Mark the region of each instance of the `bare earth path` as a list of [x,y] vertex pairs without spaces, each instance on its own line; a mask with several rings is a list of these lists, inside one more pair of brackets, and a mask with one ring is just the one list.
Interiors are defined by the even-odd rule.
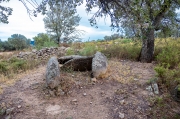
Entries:
[[45,83],[44,78],[46,66],[42,66],[35,70],[34,73],[28,75],[17,81],[15,85],[8,87],[4,89],[4,93],[0,95],[0,107],[9,110],[5,112],[8,114],[4,116],[0,116],[1,119],[10,117],[13,119],[119,119],[123,118],[128,119],[146,119],[150,117],[149,112],[150,108],[148,100],[150,96],[148,91],[146,89],[147,85],[147,81],[152,78],[155,74],[153,68],[153,64],[149,64],[136,62],[115,60],[111,60],[109,63],[110,67],[107,75],[105,79],[98,79],[94,84],[90,80],[90,72],[69,72],[62,72],[60,76],[73,80],[74,82],[71,86],[70,90],[70,94],[64,96],[54,97],[49,96],[45,87]]

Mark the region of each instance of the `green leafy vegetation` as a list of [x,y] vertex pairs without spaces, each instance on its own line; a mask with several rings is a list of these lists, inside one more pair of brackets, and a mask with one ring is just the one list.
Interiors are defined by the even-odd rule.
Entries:
[[33,68],[39,64],[41,62],[39,61],[26,60],[20,59],[14,57],[8,60],[4,60],[0,61],[0,74],[2,74],[6,76],[10,75],[10,73],[16,73],[28,70]]
[[[155,68],[155,70],[157,73],[157,75],[161,81],[162,84],[166,85],[167,88],[171,88],[179,84],[180,82],[180,43],[180,39],[175,39],[177,40],[171,39],[167,39],[169,40],[163,43],[162,41],[160,48],[161,47],[162,47],[161,51],[158,55],[157,53],[156,59],[158,64],[157,65]],[[163,47],[161,46],[164,45]]]
[[18,50],[22,50],[26,48],[30,47],[30,39],[27,39],[24,35],[18,34],[13,34],[9,39],[8,37],[8,41],[4,41],[4,42],[0,40],[0,51],[9,51]]
[[137,60],[141,49],[141,47],[140,43],[135,42],[131,40],[121,40],[123,41],[119,40],[121,41],[117,42],[117,44],[114,44],[114,43],[110,45],[105,49],[102,50],[102,51],[107,57],[112,58],[119,58],[124,59]]
[[79,54],[85,56],[91,56],[95,54],[98,49],[94,43],[88,43],[86,44],[85,44],[84,48],[81,50],[80,50]]
[[48,10],[44,19],[44,24],[46,29],[48,33],[50,33],[51,38],[57,42],[59,44],[63,43],[67,43],[71,42],[75,40],[79,40],[81,39],[80,37],[82,33],[82,31],[76,28],[79,24],[80,19],[81,19],[79,15],[78,16],[74,10],[75,9],[70,9],[65,5],[64,5],[62,1],[61,4],[55,4],[55,6],[53,1],[49,1],[49,6],[50,4],[51,9]]
[[42,33],[40,33],[32,39],[36,40],[35,41],[35,45],[36,49],[40,50],[41,49],[44,47],[57,47],[58,45],[59,44],[55,43],[55,41],[49,38],[48,34]]

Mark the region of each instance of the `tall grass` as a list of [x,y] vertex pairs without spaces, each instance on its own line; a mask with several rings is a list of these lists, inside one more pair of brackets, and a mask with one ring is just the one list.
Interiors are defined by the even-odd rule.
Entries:
[[101,52],[105,54],[107,57],[112,58],[126,59],[133,60],[137,60],[138,57],[141,49],[141,45],[140,42],[135,42],[131,40],[127,39],[129,40],[124,39],[126,40],[115,41],[117,42],[111,43],[111,44],[107,46],[107,48],[101,50]]

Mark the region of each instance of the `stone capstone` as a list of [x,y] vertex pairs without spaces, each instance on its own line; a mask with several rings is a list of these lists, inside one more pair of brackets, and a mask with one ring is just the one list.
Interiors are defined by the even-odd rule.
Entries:
[[58,58],[58,60],[59,64],[63,64],[69,61],[70,60],[74,59],[75,58],[81,58],[83,56],[77,55],[71,55],[69,56],[65,56]]

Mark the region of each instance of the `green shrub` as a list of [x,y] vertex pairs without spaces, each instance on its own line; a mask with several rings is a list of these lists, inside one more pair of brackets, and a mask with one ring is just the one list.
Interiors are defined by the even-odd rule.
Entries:
[[19,69],[24,70],[26,70],[26,61],[24,60],[19,60],[15,62],[14,61],[11,65],[11,69],[12,67],[13,71],[17,72]]
[[119,43],[123,43],[124,44],[132,42],[132,40],[130,39],[124,39],[119,41],[121,42]]
[[130,44],[130,43],[126,45],[124,44],[117,44],[109,46],[107,49],[103,50],[102,49],[102,53],[104,53],[107,57],[112,58],[119,58],[124,59],[137,60],[138,57],[140,52],[140,45]]
[[4,73],[8,71],[8,63],[4,61],[1,61],[0,64],[0,73]]
[[66,55],[74,55],[75,54],[75,50],[71,48],[70,48],[66,51]]
[[44,47],[58,47],[58,44],[51,40],[49,41],[44,42],[43,48]]
[[170,66],[170,68],[174,68],[176,65],[177,67],[177,65],[180,61],[180,48],[179,48],[175,45],[170,45],[168,46],[162,50],[162,52],[158,54],[156,58],[159,64],[166,64]]
[[44,47],[57,47],[58,45],[59,44],[55,43],[55,41],[49,38],[48,34],[42,33],[40,33],[32,39],[36,40],[35,41],[35,46],[37,50],[39,50],[43,48]]
[[94,44],[85,44],[85,47],[81,50],[79,54],[85,56],[91,56],[95,54],[97,50],[96,45]]
[[179,43],[172,40],[171,40],[164,42],[164,45],[160,44],[157,46],[159,51],[159,53],[157,53],[156,59],[158,63],[158,64],[155,68],[157,75],[163,84],[168,88],[174,87],[176,85],[180,84],[180,47]]
[[32,60],[27,60],[19,59],[14,57],[8,60],[6,60],[0,61],[0,73],[6,75],[10,75],[10,73],[18,73],[20,71],[25,71],[31,69],[32,69],[37,66],[41,63],[40,61]]

